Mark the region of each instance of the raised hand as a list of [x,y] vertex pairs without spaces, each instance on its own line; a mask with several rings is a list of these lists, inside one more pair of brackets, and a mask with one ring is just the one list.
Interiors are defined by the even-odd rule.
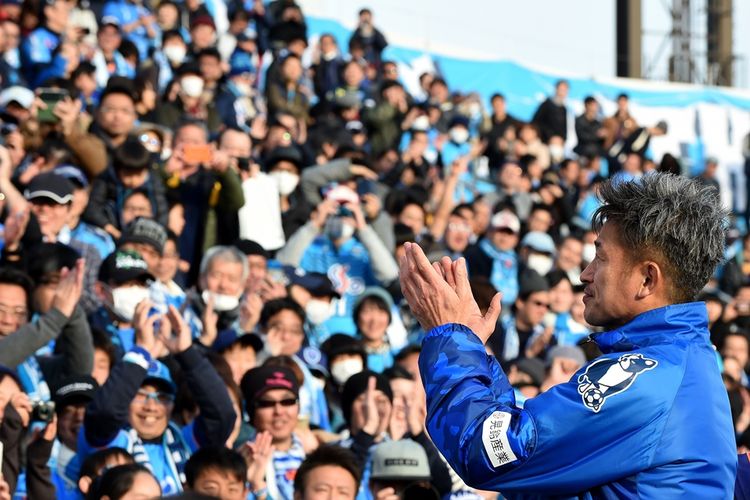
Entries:
[[133,321],[133,326],[135,330],[135,344],[144,349],[155,359],[159,357],[163,351],[164,345],[160,336],[155,331],[155,323],[162,318],[158,315],[149,315],[149,312],[152,307],[152,303],[148,300],[143,300],[136,306]]
[[165,317],[166,321],[162,321],[160,332],[161,340],[171,354],[177,354],[186,351],[192,344],[192,333],[190,327],[184,320],[179,311],[171,304]]
[[499,293],[494,297],[486,314],[482,314],[471,292],[465,260],[462,258],[454,262],[445,256],[440,263],[431,265],[420,247],[414,243],[405,243],[405,253],[400,262],[400,279],[402,291],[413,313],[424,329],[429,330],[438,326],[450,323],[458,323],[469,327],[484,344],[494,331],[496,322],[501,310]]
[[202,344],[207,347],[211,347],[216,339],[218,333],[217,329],[218,315],[214,309],[214,298],[212,293],[206,305],[202,319],[203,329],[202,333],[199,339]]
[[245,459],[248,466],[247,473],[247,480],[255,491],[265,488],[265,474],[267,466],[273,454],[274,448],[272,444],[272,437],[269,431],[264,431],[257,434],[254,443],[246,443],[239,451]]
[[56,308],[67,317],[71,317],[81,297],[83,289],[84,271],[84,259],[78,259],[74,268],[72,269],[63,268],[59,282],[57,286],[53,300],[53,307]]
[[370,376],[365,394],[365,401],[363,406],[365,421],[363,428],[364,431],[371,435],[376,435],[380,427],[380,415],[378,411],[376,392],[376,378]]

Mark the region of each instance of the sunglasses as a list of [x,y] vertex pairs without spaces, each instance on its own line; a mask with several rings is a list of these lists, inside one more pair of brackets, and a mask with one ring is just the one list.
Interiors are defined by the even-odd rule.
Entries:
[[291,407],[297,404],[298,400],[295,398],[288,398],[280,400],[258,400],[256,404],[257,408],[264,409],[272,408],[279,404],[283,407]]

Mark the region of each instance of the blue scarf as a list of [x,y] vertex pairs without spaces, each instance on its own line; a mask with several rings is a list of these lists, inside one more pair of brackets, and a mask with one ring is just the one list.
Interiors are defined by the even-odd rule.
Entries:
[[512,304],[517,298],[519,289],[518,278],[518,257],[514,251],[503,251],[497,250],[486,238],[479,241],[479,248],[492,258],[493,262],[490,280],[495,289],[503,294],[502,299],[503,304]]
[[50,390],[45,380],[39,364],[35,356],[32,355],[23,362],[17,366],[17,372],[22,384],[24,390],[32,401],[49,401],[51,398]]
[[[184,467],[190,455],[189,448],[180,431],[174,424],[170,422],[162,438],[161,444],[167,463],[159,464],[162,468],[162,474],[157,478],[162,488],[163,494],[167,495],[182,492],[182,485],[186,480],[184,473]],[[141,464],[154,471],[154,466],[143,442],[132,427],[128,432],[129,449],[134,458],[135,462]]]

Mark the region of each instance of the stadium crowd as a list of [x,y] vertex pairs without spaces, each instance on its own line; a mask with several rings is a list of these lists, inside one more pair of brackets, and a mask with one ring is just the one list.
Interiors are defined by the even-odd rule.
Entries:
[[[424,333],[406,308],[399,288],[397,260],[405,242],[416,241],[432,259],[466,257],[474,295],[484,313],[496,291],[501,291],[504,311],[486,347],[504,366],[520,403],[567,379],[597,353],[584,317],[580,273],[596,252],[589,218],[597,207],[596,186],[609,176],[629,180],[655,170],[682,173],[678,157],[652,158],[649,139],[668,132],[665,123],[645,127],[630,113],[627,94],[617,95],[617,113],[604,117],[595,98],[586,98],[584,112],[574,120],[575,148],[568,150],[568,82],[560,81],[528,123],[509,115],[501,92],[486,103],[475,93],[456,93],[439,74],[421,74],[419,92],[408,93],[399,78],[399,65],[382,57],[388,43],[369,9],[359,11],[357,27],[345,44],[330,34],[310,38],[301,7],[291,0],[163,0],[157,3],[139,0],[4,0],[0,6],[0,205],[2,224],[0,282],[0,440],[3,445],[0,499],[158,498],[295,499],[497,498],[466,486],[448,467],[424,431],[425,403],[417,362]],[[750,239],[729,228],[726,262],[700,298],[708,307],[712,336],[735,418],[738,450],[750,449]],[[708,161],[699,180],[718,192],[715,161]]]

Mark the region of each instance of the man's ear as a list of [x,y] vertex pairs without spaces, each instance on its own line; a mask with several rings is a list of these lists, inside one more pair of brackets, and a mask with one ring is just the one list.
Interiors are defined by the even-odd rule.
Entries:
[[641,285],[637,294],[638,298],[645,298],[662,290],[665,285],[665,278],[659,265],[659,264],[653,261],[645,261],[639,265],[642,280]]

